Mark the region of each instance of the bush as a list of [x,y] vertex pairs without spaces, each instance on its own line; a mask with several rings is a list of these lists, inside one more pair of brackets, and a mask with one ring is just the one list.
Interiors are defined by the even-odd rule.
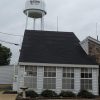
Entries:
[[61,94],[60,92],[59,96],[66,97],[76,97],[76,94],[72,93],[74,92],[68,91],[61,91]]
[[26,91],[26,97],[34,98],[39,96],[38,95],[35,91],[31,90],[27,90],[29,91]]
[[51,90],[44,90],[41,94],[41,96],[46,97],[57,97],[57,93]]
[[4,94],[17,94],[17,91],[13,91],[7,90],[2,93]]
[[77,96],[83,98],[90,98],[88,99],[92,98],[95,98],[95,95],[90,92],[89,92],[86,90],[81,90],[78,94]]

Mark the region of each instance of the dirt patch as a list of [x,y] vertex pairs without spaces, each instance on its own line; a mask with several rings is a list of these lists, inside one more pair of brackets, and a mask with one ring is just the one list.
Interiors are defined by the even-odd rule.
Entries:
[[0,100],[16,100],[17,94],[0,94]]

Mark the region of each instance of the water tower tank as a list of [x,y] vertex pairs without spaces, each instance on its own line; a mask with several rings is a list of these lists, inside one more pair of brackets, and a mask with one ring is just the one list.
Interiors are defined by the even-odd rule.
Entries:
[[45,14],[46,16],[45,6],[45,2],[42,0],[27,0],[25,6],[24,14],[25,12],[26,16],[28,11],[28,17],[35,18],[42,18]]

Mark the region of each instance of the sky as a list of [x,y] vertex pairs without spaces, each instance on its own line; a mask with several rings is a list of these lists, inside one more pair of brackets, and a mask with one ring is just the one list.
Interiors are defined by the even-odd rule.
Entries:
[[[70,32],[74,32],[77,37],[78,37],[80,41],[84,40],[87,36],[92,36],[90,37],[96,38],[98,34],[100,41],[100,0],[44,0],[46,4],[46,8],[47,14],[44,18],[44,24],[45,30],[52,31],[57,31],[57,16],[58,18],[58,29],[59,31]],[[0,41],[1,44],[11,49],[12,54],[11,63],[12,64],[17,64],[20,52],[19,52],[20,50],[23,37],[25,29],[26,17],[23,12],[25,5],[26,0],[0,0],[0,32],[8,33],[10,34],[17,35],[21,35],[19,36],[15,36],[3,34],[0,33],[0,40],[6,41],[14,43],[21,44],[18,46],[16,46],[12,44],[5,43]],[[32,29],[31,23],[32,25],[32,20],[29,20],[29,24],[28,28],[31,29]],[[96,31],[96,22],[97,24],[97,34]],[[37,23],[38,24],[39,24],[38,20]]]

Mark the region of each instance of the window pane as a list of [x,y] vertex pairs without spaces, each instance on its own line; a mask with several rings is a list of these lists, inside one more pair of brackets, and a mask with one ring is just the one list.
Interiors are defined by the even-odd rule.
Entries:
[[85,68],[85,73],[88,73],[88,68]]
[[52,84],[51,86],[53,87],[50,88],[55,89],[56,89],[56,84]]
[[69,73],[67,73],[67,77],[70,78],[71,76],[71,74]]
[[44,83],[43,88],[46,89],[55,89],[56,87],[56,78],[44,78],[44,80],[43,85]]
[[81,68],[81,73],[84,73],[84,68]]
[[62,84],[62,89],[66,89],[66,84]]
[[66,80],[67,79],[62,79],[62,82],[63,84],[67,83]]
[[43,84],[44,89],[48,89],[47,84]]
[[71,72],[74,73],[74,68],[71,68]]
[[74,73],[71,73],[71,78],[74,78]]
[[29,88],[33,88],[33,89],[37,88],[37,78],[31,77],[30,77],[26,76],[28,77],[24,77],[24,85]]
[[71,89],[74,89],[74,84],[71,84]]
[[89,78],[92,78],[92,73],[89,73]]
[[71,80],[70,79],[66,79],[67,83],[67,84],[71,84]]
[[50,78],[46,79],[48,80],[48,84],[52,83],[52,79]]
[[67,73],[70,73],[70,68],[67,68]]
[[88,69],[88,72],[91,73],[92,73],[92,69]]
[[52,77],[52,73],[50,72],[48,72],[48,77]]
[[85,86],[81,84],[81,90],[82,90],[86,89],[83,87]]
[[62,89],[74,89],[74,68],[63,68],[63,74],[62,85]]
[[92,90],[92,85],[89,85],[89,89]]
[[88,84],[88,79],[84,79],[84,81],[85,83],[83,84]]
[[81,73],[81,78],[85,78],[85,77],[84,73]]
[[33,76],[37,76],[37,72],[33,72]]
[[66,84],[66,89],[71,89],[71,84]]
[[54,78],[52,78],[52,83],[56,83],[56,79]]
[[81,89],[84,89],[89,90],[87,89],[92,90],[92,79],[81,79]]
[[88,78],[88,73],[85,73],[85,78]]
[[67,76],[66,73],[63,73],[63,77],[66,77]]
[[67,72],[66,68],[63,68],[63,73],[66,73]]
[[74,79],[71,79],[71,84],[74,84]]
[[56,77],[56,72],[52,72],[52,77]]
[[47,72],[44,72],[44,77],[48,77]]
[[84,79],[81,79],[81,84],[84,84]]
[[92,80],[90,78],[89,83],[91,86],[92,84]]
[[48,68],[46,67],[44,67],[44,71],[48,72],[46,71],[48,71]]

